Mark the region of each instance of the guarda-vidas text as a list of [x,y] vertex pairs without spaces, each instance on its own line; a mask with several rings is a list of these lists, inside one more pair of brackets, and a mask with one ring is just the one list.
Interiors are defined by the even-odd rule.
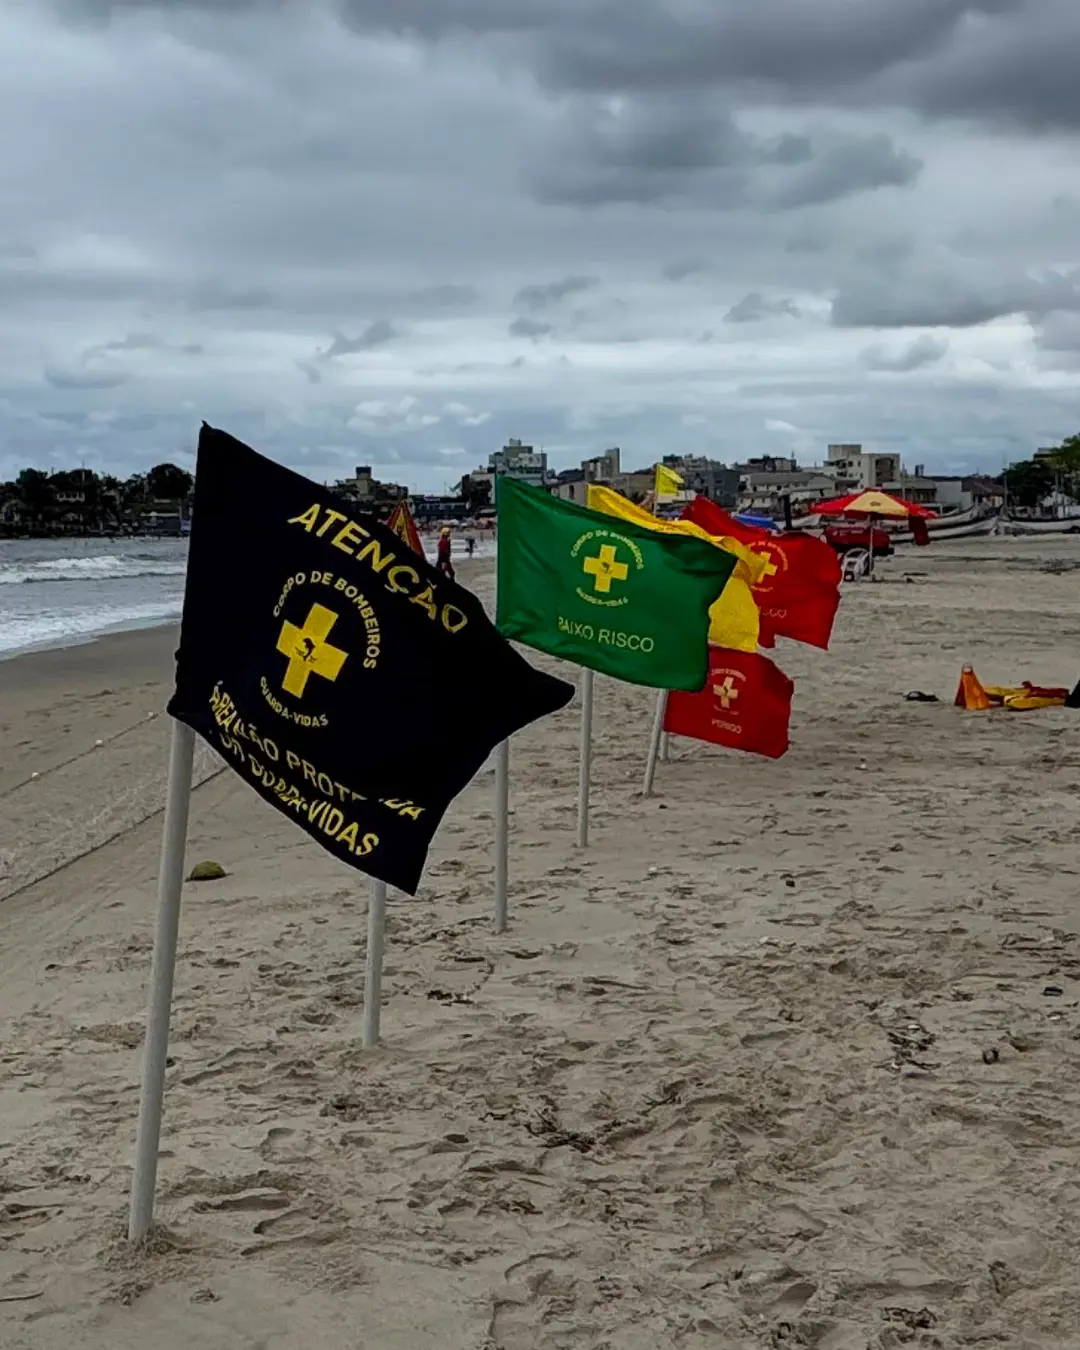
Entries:
[[[367,856],[379,844],[379,835],[370,832],[361,835],[359,824],[350,820],[336,803],[348,804],[370,799],[337,781],[291,749],[282,750],[272,738],[260,734],[254,724],[241,719],[232,697],[217,684],[210,697],[210,705],[218,730],[218,739],[222,748],[236,758],[254,779],[273,792],[283,806],[293,810],[356,856]],[[418,820],[425,809],[408,799],[379,798],[379,804],[403,818]]]
[[340,512],[316,503],[297,516],[288,519],[287,524],[297,526],[316,538],[325,539],[328,544],[369,567],[379,576],[388,591],[408,597],[408,602],[419,606],[433,622],[439,622],[447,632],[454,634],[463,630],[468,624],[468,615],[457,606],[447,602],[440,602],[431,583],[423,580],[418,570],[406,562],[399,561],[396,552],[383,552],[383,546],[361,525]]

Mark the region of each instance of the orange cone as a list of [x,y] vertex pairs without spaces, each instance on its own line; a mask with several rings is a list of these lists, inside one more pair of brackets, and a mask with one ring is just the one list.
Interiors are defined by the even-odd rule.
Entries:
[[990,699],[971,666],[965,665],[962,669],[960,681],[955,700],[955,706],[970,711],[981,711],[990,709],[992,705]]

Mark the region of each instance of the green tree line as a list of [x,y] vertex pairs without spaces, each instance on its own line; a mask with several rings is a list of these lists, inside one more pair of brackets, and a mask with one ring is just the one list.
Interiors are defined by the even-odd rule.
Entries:
[[141,474],[122,479],[87,469],[67,470],[50,473],[32,468],[23,469],[14,480],[0,483],[0,526],[33,531],[70,530],[105,532],[133,527],[151,511],[179,510],[189,500],[193,485],[192,475],[172,463],[162,463]]
[[1019,506],[1031,508],[1036,507],[1059,488],[1075,499],[1080,499],[1080,434],[1068,438],[1049,455],[1018,462],[1009,466],[1003,475],[1010,503]]

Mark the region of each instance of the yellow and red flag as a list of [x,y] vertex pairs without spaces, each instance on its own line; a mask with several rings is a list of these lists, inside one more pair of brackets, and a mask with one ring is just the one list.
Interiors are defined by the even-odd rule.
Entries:
[[690,535],[704,539],[736,557],[736,566],[722,593],[710,610],[709,642],[738,652],[757,652],[760,625],[759,610],[752,589],[765,575],[769,563],[736,538],[715,536],[692,521],[660,519],[608,487],[589,485],[586,503],[589,509],[630,522],[659,533]]
[[779,534],[738,521],[710,499],[698,495],[683,511],[683,520],[695,523],[709,534],[737,539],[764,561],[763,575],[753,586],[753,594],[761,613],[759,640],[762,646],[774,646],[777,635],[827,650],[840,597],[840,565],[836,553],[823,541],[802,533]]
[[415,552],[424,557],[424,550],[410,509],[406,500],[396,504],[387,520],[387,527],[397,535]]

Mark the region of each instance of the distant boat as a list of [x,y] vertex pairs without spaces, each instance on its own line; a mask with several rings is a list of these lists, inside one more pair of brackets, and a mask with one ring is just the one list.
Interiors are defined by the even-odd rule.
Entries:
[[1016,518],[1012,516],[1003,517],[1000,522],[1000,532],[1009,535],[1036,535],[1070,533],[1080,533],[1080,515],[1045,520]]
[[[966,519],[954,525],[945,524],[943,520],[927,521],[929,540],[939,543],[961,538],[986,537],[996,534],[999,529],[999,518],[996,514],[980,519]],[[906,544],[914,542],[913,535],[909,530],[894,534],[893,539],[894,543]]]

